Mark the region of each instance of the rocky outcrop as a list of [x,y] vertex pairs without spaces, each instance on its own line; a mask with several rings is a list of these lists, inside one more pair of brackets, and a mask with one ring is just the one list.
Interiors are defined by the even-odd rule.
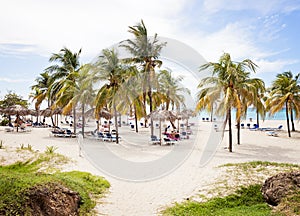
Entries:
[[267,179],[264,184],[262,188],[262,192],[265,199],[267,203],[271,205],[276,206],[279,204],[282,199],[289,195],[291,195],[295,193],[300,191],[300,171],[296,171],[298,172],[282,173],[278,174]]
[[59,184],[53,183],[48,184],[36,186],[29,190],[27,195],[28,199],[25,204],[26,208],[26,215],[39,216],[75,216],[79,215],[79,208],[81,199],[78,193],[71,190]]

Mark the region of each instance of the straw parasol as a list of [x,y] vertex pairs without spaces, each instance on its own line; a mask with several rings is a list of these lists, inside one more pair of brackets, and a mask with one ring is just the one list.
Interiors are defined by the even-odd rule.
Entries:
[[97,111],[95,110],[97,109],[93,108],[85,112],[85,116],[92,116],[96,118],[97,119],[101,118],[105,118],[107,120],[111,119],[112,117],[111,113],[106,109],[101,109],[99,113],[94,113]]
[[168,120],[173,121],[177,119],[177,117],[173,111],[165,110],[156,110],[154,111],[147,116],[147,119],[158,120],[159,120],[159,131],[160,145],[161,143],[161,133],[162,135],[161,128],[161,121],[166,120]]
[[16,115],[17,127],[17,131],[18,133],[19,121],[18,123],[19,119],[19,116],[29,115],[30,114],[30,110],[29,109],[24,107],[20,105],[14,105],[12,106],[11,106],[2,110],[2,113],[6,114],[10,116],[11,115]]
[[196,116],[195,112],[193,110],[189,109],[186,109],[182,110],[179,114],[179,115],[182,120],[186,120],[186,126],[188,126],[188,121],[190,117],[192,117]]

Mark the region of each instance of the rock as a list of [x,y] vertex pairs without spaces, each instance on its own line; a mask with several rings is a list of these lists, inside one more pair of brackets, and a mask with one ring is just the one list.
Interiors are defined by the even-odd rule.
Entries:
[[27,210],[28,215],[37,216],[75,216],[79,215],[79,210],[81,198],[77,192],[72,191],[65,187],[59,184],[55,183],[47,183],[49,184],[36,186],[29,190],[27,195],[28,199],[25,206]]
[[298,191],[299,193],[300,189],[300,171],[294,171],[296,172],[284,173],[280,173],[267,179],[263,185],[262,188],[262,192],[265,199],[268,204],[275,206],[277,206],[283,198]]

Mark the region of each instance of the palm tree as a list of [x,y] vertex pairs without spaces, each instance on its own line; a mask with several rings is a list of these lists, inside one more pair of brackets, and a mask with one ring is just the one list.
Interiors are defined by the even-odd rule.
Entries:
[[[260,89],[264,89],[264,83],[261,79],[255,78],[250,78],[250,72],[249,72],[245,70],[252,67],[248,67],[248,64],[244,64],[244,62],[240,62],[235,64],[238,75],[239,73],[237,81],[235,85],[237,90],[239,99],[241,102],[241,106],[237,108],[236,122],[237,124],[237,144],[240,144],[240,124],[241,118],[242,116],[246,117],[248,107],[253,104],[258,105],[257,96],[258,88]],[[254,65],[253,72],[255,72],[255,69],[256,65]]]
[[300,109],[299,82],[299,74],[294,77],[296,78],[293,78],[293,74],[289,71],[288,72],[284,72],[280,74],[277,74],[276,79],[273,81],[269,95],[270,96],[267,100],[266,102],[267,108],[270,112],[271,116],[272,115],[281,110],[285,107],[286,111],[287,126],[288,132],[288,136],[291,137],[290,126],[289,119],[290,121],[289,112],[293,115],[292,109],[293,111],[294,109],[296,117],[299,118],[300,114],[299,109]]
[[259,79],[255,79],[254,82],[256,92],[251,92],[253,93],[252,97],[252,101],[251,103],[254,107],[256,110],[256,124],[258,128],[259,126],[259,120],[261,116],[263,120],[264,120],[266,113],[266,109],[265,104],[264,102],[266,89],[263,80]]
[[[68,48],[64,47],[59,53],[55,53],[50,57],[49,62],[56,62],[44,70],[50,73],[53,80],[54,80],[50,88],[50,92],[51,98],[57,100],[57,96],[65,84],[63,83],[67,81],[67,86],[75,85],[76,73],[80,67],[79,57],[81,53],[81,49],[76,53],[72,53]],[[74,123],[73,121],[74,134],[76,132],[76,110],[75,103],[69,103],[72,98],[72,94],[60,94],[60,102],[56,101],[56,104],[60,104],[62,106],[72,106]]]
[[[158,39],[156,33],[151,39],[148,35],[147,29],[142,19],[141,22],[134,26],[129,26],[129,32],[133,34],[134,38],[133,40],[129,39],[122,42],[120,46],[125,48],[131,53],[133,57],[127,59],[127,62],[135,64],[141,68],[141,72],[144,73],[143,88],[143,99],[144,105],[146,108],[146,98],[148,97],[150,109],[150,114],[154,110],[152,98],[152,90],[153,82],[155,79],[155,68],[160,66],[162,63],[158,58],[162,49],[167,43],[160,43]],[[151,119],[151,135],[153,135],[153,123]]]
[[107,106],[111,109],[113,109],[114,114],[115,118],[116,136],[116,142],[119,143],[118,136],[117,104],[122,100],[122,95],[119,90],[122,84],[126,78],[125,74],[126,70],[124,70],[118,57],[118,53],[113,49],[109,50],[110,49],[103,49],[101,57],[100,55],[96,64],[97,71],[98,73],[96,79],[102,81],[107,81],[107,83],[102,86],[99,90],[97,94],[95,104],[96,102],[96,112]]
[[176,106],[178,108],[185,103],[184,95],[180,94],[181,93],[185,93],[190,95],[190,91],[189,89],[182,86],[181,86],[180,82],[183,80],[183,76],[177,76],[176,78],[172,76],[172,72],[169,70],[161,70],[159,74],[158,73],[159,88],[159,92],[165,97],[163,101],[165,102],[165,109],[168,110],[172,104],[172,108],[173,110]]
[[[180,106],[185,107],[185,97],[182,93],[190,94],[190,90],[188,88],[182,87],[180,83],[183,79],[183,76],[177,76],[176,78],[172,76],[172,74],[171,70],[161,70],[159,74],[158,75],[159,88],[157,92],[159,93],[157,102],[158,101],[160,101],[164,103],[163,107],[165,107],[162,109],[169,110],[171,105],[172,106],[172,110],[177,109],[177,112],[180,108]],[[169,121],[171,122],[173,128],[176,128],[173,121]]]
[[240,97],[239,84],[241,72],[246,68],[251,71],[255,71],[256,66],[251,60],[247,59],[236,63],[232,61],[230,56],[228,53],[224,53],[220,58],[219,62],[215,63],[210,62],[201,66],[199,70],[205,70],[209,68],[213,69],[212,77],[205,78],[200,82],[198,86],[201,90],[199,95],[200,97],[197,106],[197,111],[207,106],[211,106],[212,102],[220,98],[219,106],[216,111],[219,114],[226,116],[224,123],[224,128],[228,122],[229,130],[229,151],[232,152],[232,141],[231,110],[236,107],[237,113],[237,118],[240,118],[241,114],[241,110],[242,104]]
[[[37,121],[38,123],[39,111],[40,107],[43,101],[46,100],[48,101],[48,107],[50,107],[49,90],[53,80],[51,78],[48,72],[44,72],[40,74],[40,76],[35,80],[36,82],[36,84],[31,86],[31,90],[34,91],[30,94],[30,98],[31,98],[36,101],[35,104],[35,108],[37,112]],[[52,118],[52,123],[54,123],[54,122]]]
[[93,76],[90,75],[91,65],[85,64],[78,70],[71,73],[67,76],[65,80],[61,80],[63,81],[61,89],[58,91],[56,105],[64,107],[63,112],[65,114],[70,113],[74,107],[76,107],[79,102],[81,104],[82,120],[82,134],[84,138],[85,117],[84,112],[85,114],[85,106],[90,103],[94,100],[93,88],[92,83]]
[[143,92],[142,88],[141,75],[135,66],[131,67],[126,68],[126,74],[127,78],[125,79],[118,92],[122,92],[122,100],[120,100],[117,106],[119,111],[124,114],[128,114],[129,113],[131,117],[133,112],[134,115],[135,123],[135,130],[137,134],[138,132],[138,122],[141,118],[146,116],[146,112],[145,107],[143,103]]

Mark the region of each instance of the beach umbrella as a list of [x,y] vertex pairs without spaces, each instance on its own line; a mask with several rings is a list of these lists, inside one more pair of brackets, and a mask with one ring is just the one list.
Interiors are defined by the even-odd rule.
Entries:
[[18,133],[19,120],[19,116],[22,116],[30,114],[30,110],[29,109],[24,107],[20,105],[15,105],[11,106],[2,110],[2,112],[10,116],[11,115],[16,115],[17,127],[17,131]]
[[156,110],[152,112],[146,117],[147,119],[158,120],[159,122],[159,129],[160,145],[161,143],[161,136],[162,132],[161,131],[161,121],[168,120],[172,122],[173,121],[177,119],[177,118],[176,114],[172,111],[166,110]]
[[179,114],[179,115],[182,120],[186,120],[186,126],[188,126],[188,121],[190,117],[192,117],[196,116],[195,112],[193,110],[189,109],[186,109],[182,110]]
[[85,112],[85,116],[93,116],[97,119],[104,118],[107,120],[111,119],[112,118],[112,114],[106,109],[104,109],[104,108],[100,110],[101,111],[96,113],[96,109],[94,108],[91,109]]

